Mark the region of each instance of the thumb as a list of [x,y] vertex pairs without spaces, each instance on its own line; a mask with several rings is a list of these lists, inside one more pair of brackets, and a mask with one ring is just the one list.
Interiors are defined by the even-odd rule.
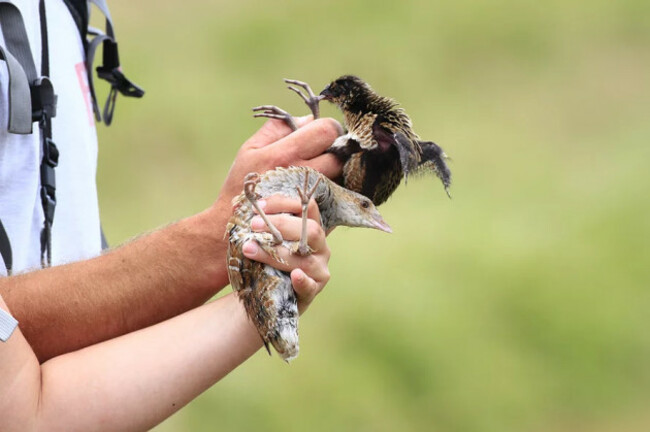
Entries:
[[335,139],[343,133],[343,129],[337,121],[331,118],[322,118],[313,121],[300,128],[293,133],[279,140],[273,145],[277,150],[287,154],[292,154],[303,160],[309,160],[322,154],[331,146]]

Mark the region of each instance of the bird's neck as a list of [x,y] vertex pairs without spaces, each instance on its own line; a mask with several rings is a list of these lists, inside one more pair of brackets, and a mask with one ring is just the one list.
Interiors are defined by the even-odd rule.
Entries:
[[360,93],[354,97],[349,99],[344,102],[340,108],[345,113],[352,113],[356,114],[368,111],[369,107],[368,102],[370,96],[364,93]]
[[352,192],[335,183],[325,177],[325,181],[321,182],[315,198],[318,205],[321,218],[321,223],[324,230],[328,232],[333,228],[339,226],[353,226],[346,214],[347,209],[345,202],[351,198]]
[[314,198],[319,208],[322,227],[327,232],[331,229],[341,224],[339,220],[338,221],[337,212],[338,206],[335,199],[332,188],[333,187],[338,186],[329,180],[329,179],[325,178],[319,185],[315,194]]
[[392,99],[381,96],[371,91],[364,90],[360,92],[353,97],[345,101],[340,107],[343,112],[356,113],[354,114],[373,112],[371,113],[381,114],[394,108],[396,104]]

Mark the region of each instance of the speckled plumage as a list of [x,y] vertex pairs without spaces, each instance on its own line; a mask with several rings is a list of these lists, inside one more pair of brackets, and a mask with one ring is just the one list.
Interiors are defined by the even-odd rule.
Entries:
[[[249,200],[244,192],[234,199],[235,211],[226,228],[229,239],[229,245],[227,261],[229,277],[233,288],[243,303],[249,317],[255,325],[268,350],[270,343],[284,360],[289,361],[298,356],[298,315],[297,300],[291,282],[289,273],[278,270],[271,266],[247,259],[242,252],[243,244],[249,240],[256,241],[262,249],[281,262],[273,247],[274,239],[270,233],[253,232],[249,224],[255,213]],[[315,187],[313,196],[319,208],[323,229],[327,231],[336,226],[343,225],[357,227],[367,227],[390,231],[373,204],[366,197],[341,187],[313,169],[302,167],[291,167],[272,170],[260,175],[255,191],[259,199],[277,194],[299,199],[298,188],[304,184],[307,174],[309,188]],[[283,241],[281,246],[294,251],[298,242]]]
[[443,150],[433,142],[422,141],[412,128],[411,120],[404,110],[392,99],[378,95],[366,82],[353,75],[345,75],[333,81],[321,92],[320,97],[337,105],[343,113],[347,132],[336,140],[328,151],[336,155],[344,165],[341,182],[345,187],[371,198],[376,205],[384,203],[400,184],[401,180],[413,172],[430,169],[440,178],[447,193],[451,182],[451,173],[445,161],[447,157]]

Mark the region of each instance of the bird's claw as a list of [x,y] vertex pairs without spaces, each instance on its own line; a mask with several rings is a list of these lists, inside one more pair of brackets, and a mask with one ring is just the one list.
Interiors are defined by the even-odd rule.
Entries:
[[286,111],[276,106],[272,105],[263,105],[251,109],[255,112],[254,117],[263,117],[282,120],[294,131],[297,130],[297,126],[292,116]]
[[244,194],[251,204],[257,211],[260,216],[264,221],[269,229],[274,240],[273,245],[281,244],[284,240],[280,232],[270,221],[259,205],[257,201],[261,198],[260,195],[255,192],[255,188],[260,181],[260,177],[258,173],[248,173],[244,179]]
[[260,178],[258,173],[250,173],[245,176],[244,181],[244,192],[246,197],[251,203],[256,200],[261,197],[255,192],[256,185],[260,182]]
[[[316,95],[312,90],[310,86],[305,82],[296,80],[288,79],[284,79],[285,83],[290,84],[288,88],[296,93],[300,96],[310,109],[313,115],[314,119],[316,119],[320,117],[319,101],[323,99],[320,95]],[[298,86],[305,90],[306,94],[301,90],[294,86]]]

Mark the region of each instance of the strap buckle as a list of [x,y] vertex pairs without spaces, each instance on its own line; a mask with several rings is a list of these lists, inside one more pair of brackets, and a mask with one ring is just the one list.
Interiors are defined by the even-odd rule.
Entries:
[[99,66],[97,69],[98,76],[110,83],[112,88],[115,89],[125,96],[132,97],[141,98],[145,93],[143,89],[132,82],[123,74],[119,67],[111,67]]
[[51,224],[52,224],[54,217],[54,213],[56,205],[56,181],[54,168],[58,165],[59,155],[58,149],[52,139],[49,138],[45,138],[44,152],[41,167],[41,198],[45,220]]
[[54,168],[54,167],[58,166],[59,152],[57,147],[54,142],[51,138],[46,138],[46,150],[43,156],[43,161],[48,165]]
[[111,84],[112,89],[115,89],[125,96],[141,98],[144,94],[144,90],[130,81],[126,77],[121,71],[119,57],[118,44],[110,38],[103,39],[103,65],[96,68],[99,77],[107,81]]
[[32,107],[32,121],[41,121],[44,117],[51,118],[56,116],[57,95],[54,93],[54,89],[51,80],[47,77],[39,77],[30,87]]

